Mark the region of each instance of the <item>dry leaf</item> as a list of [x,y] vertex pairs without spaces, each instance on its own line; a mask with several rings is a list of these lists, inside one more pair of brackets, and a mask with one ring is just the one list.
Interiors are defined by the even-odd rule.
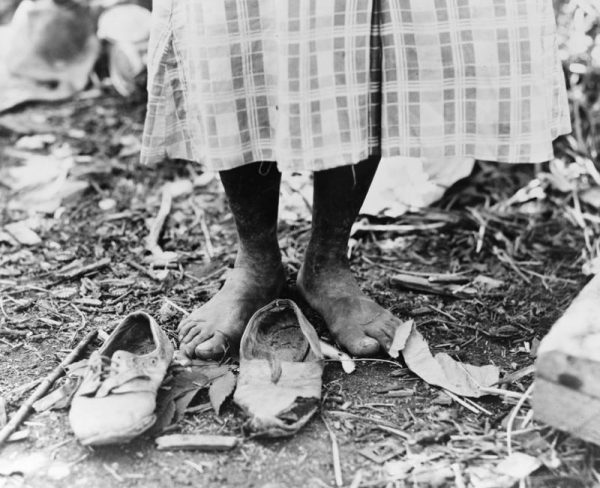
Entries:
[[222,406],[226,399],[230,397],[234,392],[237,380],[236,375],[231,371],[229,371],[220,377],[215,379],[211,384],[209,388],[209,399],[216,414],[219,415]]
[[491,291],[504,286],[505,282],[504,281],[488,277],[483,275],[479,275],[472,281],[475,287],[484,291]]
[[26,221],[21,221],[5,225],[5,230],[16,240],[21,244],[30,246],[39,245],[42,241],[38,234],[34,231],[27,225]]
[[439,353],[434,357],[430,351],[427,342],[414,326],[403,351],[403,355],[408,368],[428,383],[445,389],[462,396],[477,397],[485,395],[481,388],[493,386],[499,379],[499,369],[493,365],[475,366],[458,362],[445,353]]
[[320,345],[321,351],[326,358],[335,360],[339,360],[344,371],[348,374],[350,374],[355,371],[356,367],[355,363],[350,356],[331,345],[323,341],[320,341]]
[[579,196],[582,201],[592,206],[598,210],[600,207],[600,187],[593,187],[579,193]]
[[187,366],[172,366],[170,374],[164,382],[157,395],[156,422],[152,429],[152,433],[159,434],[168,426],[179,421],[184,415],[186,410],[199,392],[208,387],[214,380],[231,372],[232,366],[219,364],[211,361],[190,360]]
[[499,473],[503,475],[507,475],[517,480],[520,480],[525,478],[538,469],[543,464],[538,458],[519,452],[514,452],[498,464],[495,469]]
[[397,328],[391,345],[388,351],[389,355],[394,358],[398,358],[399,352],[403,350],[410,335],[412,330],[414,329],[414,320],[409,320],[404,322]]

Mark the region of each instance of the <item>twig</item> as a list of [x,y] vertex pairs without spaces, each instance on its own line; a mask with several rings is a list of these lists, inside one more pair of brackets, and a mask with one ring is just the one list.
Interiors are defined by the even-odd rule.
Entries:
[[482,413],[482,412],[473,406],[468,403],[457,395],[445,389],[444,388],[444,393],[448,395],[451,399],[458,403],[472,412],[476,414],[478,414]]
[[375,419],[361,415],[354,414],[350,412],[336,410],[332,410],[327,412],[328,414],[339,417],[343,418],[347,418],[359,421],[370,422],[375,424],[377,428],[393,434],[406,440],[411,439],[411,435],[404,431],[397,428],[395,425],[385,421]]
[[203,284],[204,283],[208,280],[217,276],[224,273],[228,268],[224,266],[200,278],[197,277],[189,273],[184,273],[184,274],[187,278],[191,279],[199,284]]
[[31,332],[27,330],[20,330],[7,328],[3,327],[5,328],[0,328],[0,336],[19,336],[23,337],[28,335]]
[[117,473],[115,469],[114,469],[106,463],[103,463],[103,468],[120,483],[124,482],[126,478],[124,478]]
[[10,318],[7,314],[4,308],[3,299],[2,295],[1,297],[0,295],[0,310],[8,322],[9,320],[10,322]]
[[454,474],[455,478],[455,484],[456,488],[466,488],[466,486],[461,470],[460,464],[458,463],[454,463],[450,466]]
[[507,452],[509,457],[512,453],[512,437],[514,422],[517,416],[519,411],[530,396],[533,389],[534,385],[533,382],[519,400],[510,414],[508,419],[507,426]]
[[325,425],[329,435],[332,447],[332,453],[333,463],[335,482],[337,487],[343,487],[343,480],[340,459],[339,450],[339,446],[337,441],[337,437],[328,424],[324,417],[321,417]]
[[190,314],[190,312],[186,310],[169,299],[165,297],[163,299],[165,303],[186,316]]
[[33,403],[44,396],[52,386],[56,380],[62,376],[65,372],[66,367],[75,361],[89,344],[93,341],[97,334],[97,330],[93,330],[86,335],[78,344],[63,360],[39,385],[26,401],[21,406],[6,425],[0,431],[0,448],[11,435],[28,416],[32,408]]
[[500,261],[504,263],[509,265],[526,283],[531,284],[531,280],[524,274],[518,266],[516,262],[509,256],[507,252],[495,246],[494,246],[492,251],[497,257]]
[[71,303],[71,305],[74,309],[79,315],[81,319],[81,323],[79,327],[75,329],[69,342],[69,347],[72,347],[76,338],[78,333],[84,329],[86,325],[86,318],[84,314],[79,309],[75,304]]
[[104,258],[95,263],[62,273],[60,275],[60,281],[66,279],[73,279],[104,267],[109,265],[111,261],[110,258]]
[[166,184],[162,192],[162,197],[160,207],[157,215],[152,224],[148,235],[146,238],[146,249],[150,251],[154,255],[162,255],[163,251],[158,244],[158,242],[162,229],[171,209],[172,201],[172,196]]
[[485,393],[492,395],[505,396],[503,397],[514,398],[520,400],[525,394],[509,390],[499,388],[491,387],[481,387],[480,390]]
[[158,277],[153,273],[134,261],[129,259],[125,261],[129,266],[139,271],[149,277],[155,281],[160,281]]
[[489,416],[493,415],[494,414],[490,411],[486,409],[471,399],[466,397],[462,398],[469,404],[473,406],[475,408],[479,410],[483,413]]
[[200,226],[205,240],[206,252],[209,261],[214,257],[215,253],[214,247],[212,243],[210,232],[206,220],[205,213],[202,211],[200,214]]
[[350,488],[359,488],[361,484],[363,476],[363,472],[360,468],[356,473],[354,478],[350,486]]
[[353,236],[358,232],[362,231],[379,232],[392,232],[401,234],[408,233],[412,233],[416,231],[424,231],[440,229],[447,226],[448,222],[439,222],[414,225],[408,224],[367,224],[359,222],[352,226],[351,232],[351,236]]

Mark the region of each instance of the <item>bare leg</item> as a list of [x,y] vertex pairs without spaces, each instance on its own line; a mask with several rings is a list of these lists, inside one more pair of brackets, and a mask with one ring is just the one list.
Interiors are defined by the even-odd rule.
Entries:
[[363,294],[350,270],[347,258],[347,247],[350,231],[368,191],[380,159],[373,157],[352,167],[348,166],[317,172],[314,177],[314,196],[312,234],[306,253],[305,261],[298,275],[298,288],[310,305],[321,314],[336,341],[353,354],[360,356],[376,354],[381,346],[387,349],[400,322],[396,317]]
[[231,347],[237,345],[247,323],[256,310],[278,297],[285,280],[277,236],[277,219],[280,181],[281,176],[274,163],[254,163],[235,169],[221,172],[220,176],[234,217],[239,241],[235,267],[219,292],[208,302],[195,310],[179,324],[178,329],[181,350],[188,356],[206,359],[219,357]]

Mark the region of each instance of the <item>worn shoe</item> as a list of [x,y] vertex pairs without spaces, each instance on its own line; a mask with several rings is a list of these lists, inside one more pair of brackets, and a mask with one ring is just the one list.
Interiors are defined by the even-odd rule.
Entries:
[[240,349],[240,362],[238,382],[233,400],[245,411],[249,418],[245,425],[246,430],[256,436],[282,437],[293,434],[305,425],[318,408],[321,396],[323,365],[323,357],[316,332],[295,303],[290,300],[276,300],[255,313],[250,320],[241,340]]
[[82,382],[73,399],[69,416],[72,430],[83,445],[98,445],[128,442],[151,427],[155,421],[156,394],[163,380],[174,353],[174,349],[164,331],[162,331],[154,319],[144,312],[134,312],[126,317],[116,328],[101,347],[90,356]]

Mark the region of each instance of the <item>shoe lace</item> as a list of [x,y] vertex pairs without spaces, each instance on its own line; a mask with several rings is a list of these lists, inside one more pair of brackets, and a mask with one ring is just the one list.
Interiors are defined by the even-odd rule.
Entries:
[[103,381],[113,374],[116,374],[118,371],[118,365],[119,367],[118,361],[110,357],[106,356],[100,356],[100,365],[99,372],[100,380]]

